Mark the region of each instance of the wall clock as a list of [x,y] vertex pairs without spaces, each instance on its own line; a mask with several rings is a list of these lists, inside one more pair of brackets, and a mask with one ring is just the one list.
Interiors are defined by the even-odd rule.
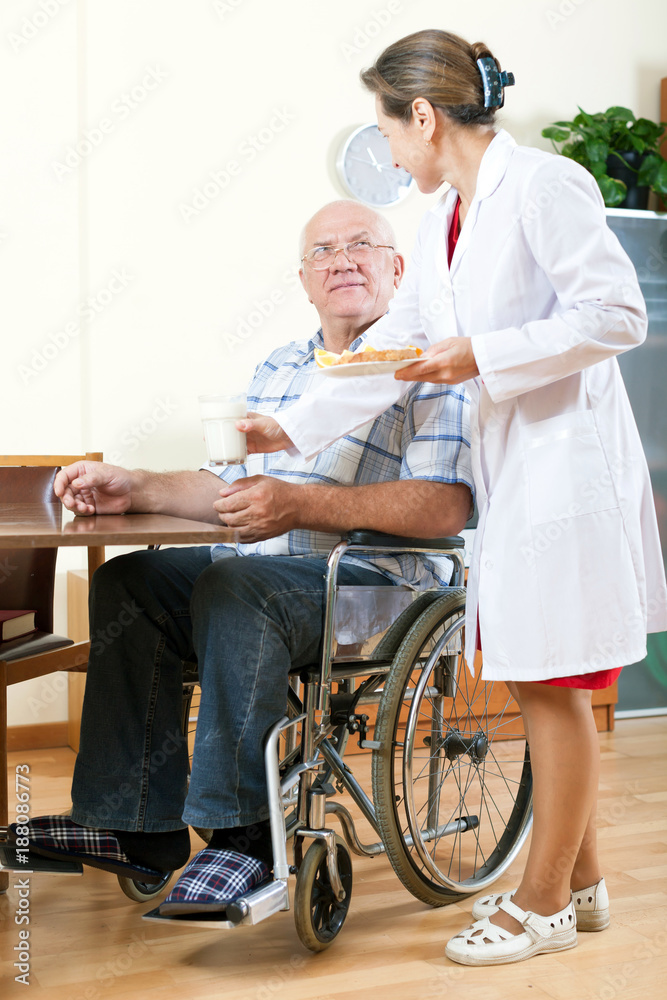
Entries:
[[336,162],[337,175],[346,193],[365,204],[375,208],[384,208],[401,203],[414,185],[413,177],[404,169],[396,169],[392,164],[389,142],[380,132],[376,124],[367,124],[354,129],[345,139],[338,154]]

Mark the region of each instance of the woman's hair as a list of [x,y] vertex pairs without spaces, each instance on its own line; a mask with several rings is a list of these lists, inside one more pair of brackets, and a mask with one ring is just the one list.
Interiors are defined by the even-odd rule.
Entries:
[[423,30],[402,38],[385,49],[372,67],[360,73],[362,83],[380,99],[384,113],[407,124],[410,120],[414,98],[422,97],[443,111],[453,120],[463,125],[491,124],[495,116],[495,107],[484,107],[484,87],[477,60],[486,56],[496,60],[486,45],[480,42],[472,44],[453,34],[439,30]]

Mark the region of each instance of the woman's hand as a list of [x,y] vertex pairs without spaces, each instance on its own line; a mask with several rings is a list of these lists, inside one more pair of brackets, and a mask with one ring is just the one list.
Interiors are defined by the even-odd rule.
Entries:
[[455,337],[445,339],[433,345],[413,364],[401,369],[394,374],[394,378],[398,380],[426,382],[441,384],[457,384],[480,375],[471,345],[471,337]]
[[270,453],[291,448],[293,443],[276,420],[271,417],[251,412],[247,418],[236,422],[237,429],[246,433],[248,454],[261,453]]

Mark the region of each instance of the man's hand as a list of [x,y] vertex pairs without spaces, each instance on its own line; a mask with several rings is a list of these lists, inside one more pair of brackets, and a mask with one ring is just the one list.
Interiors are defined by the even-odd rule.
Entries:
[[213,504],[223,525],[237,529],[241,542],[252,543],[278,536],[299,526],[300,500],[299,485],[271,477],[258,475],[237,480],[230,486],[220,490],[220,499]]
[[401,369],[394,374],[396,380],[427,382],[438,384],[457,384],[480,375],[471,345],[471,338],[456,337],[445,339],[431,346],[416,363]]
[[246,433],[248,454],[261,453],[270,453],[291,448],[294,444],[274,418],[251,412],[247,418],[236,422],[236,427]]
[[66,508],[78,515],[111,514],[123,513],[130,508],[132,493],[132,480],[130,471],[106,463],[81,461],[65,467],[57,474],[54,484],[54,491]]

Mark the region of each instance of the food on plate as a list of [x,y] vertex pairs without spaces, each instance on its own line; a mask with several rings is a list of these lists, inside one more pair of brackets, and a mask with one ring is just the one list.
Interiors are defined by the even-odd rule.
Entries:
[[343,351],[340,355],[319,349],[315,349],[315,359],[318,367],[327,367],[336,365],[371,362],[381,362],[416,359],[423,353],[421,349],[411,346],[402,349],[376,350],[369,345],[365,345],[359,352]]
[[[327,367],[341,363],[341,358],[345,355],[351,357],[353,356],[352,352],[344,351],[342,355],[332,352],[320,349],[315,349],[315,361],[319,367]],[[374,350],[368,345],[363,348],[361,353]]]
[[341,354],[340,359],[333,364],[348,364],[364,362],[379,362],[396,361],[412,359],[417,359],[422,353],[421,349],[413,347],[409,347],[402,349],[375,350],[369,347],[362,352],[356,353],[345,351]]

